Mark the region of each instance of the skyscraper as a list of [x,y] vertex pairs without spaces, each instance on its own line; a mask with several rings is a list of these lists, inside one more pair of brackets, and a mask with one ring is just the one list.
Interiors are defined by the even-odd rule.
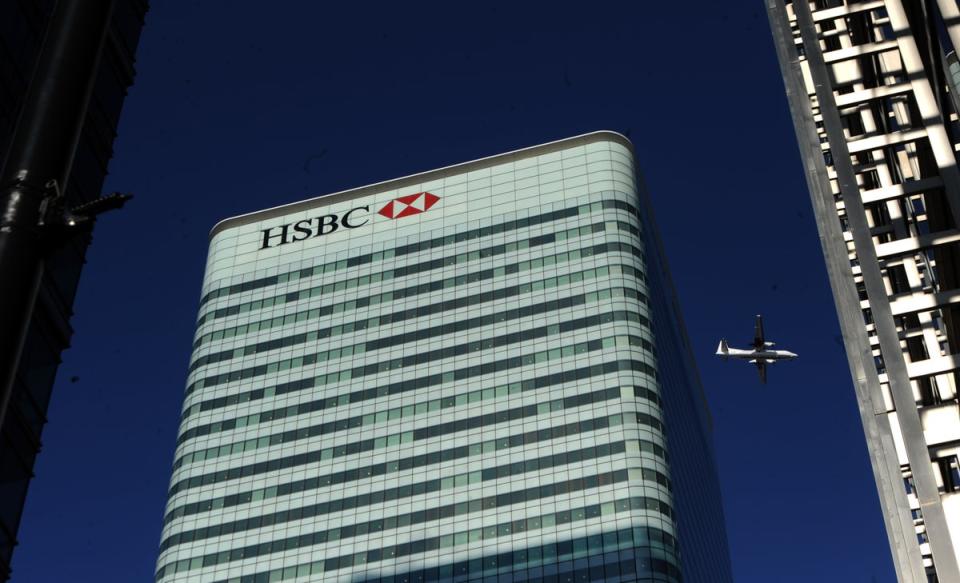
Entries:
[[960,412],[957,401],[960,330],[960,220],[960,179],[955,152],[960,144],[957,122],[958,71],[955,50],[960,39],[960,13],[955,0],[812,1],[766,0],[831,283],[895,565],[900,582],[960,581],[960,466]]
[[213,229],[157,567],[157,581],[464,581],[498,576],[503,581],[678,581],[730,582],[730,567],[711,444],[709,418],[645,195],[636,179],[631,144],[619,134],[598,132],[224,220]]
[[[41,445],[41,435],[61,354],[70,344],[72,333],[69,319],[91,235],[82,233],[50,251],[45,261],[45,271],[38,300],[32,315],[24,349],[20,357],[13,391],[5,418],[0,419],[0,581],[7,580],[22,512],[36,457]],[[100,197],[127,88],[133,83],[135,54],[147,7],[146,0],[115,1],[111,23],[92,96],[64,196],[67,208],[74,208]],[[0,2],[0,162],[8,155],[13,133],[55,4],[53,0],[25,0],[14,2]]]

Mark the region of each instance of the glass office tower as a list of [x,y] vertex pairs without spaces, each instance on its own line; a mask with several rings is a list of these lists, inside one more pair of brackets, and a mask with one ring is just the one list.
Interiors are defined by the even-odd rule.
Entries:
[[647,206],[635,176],[631,144],[619,134],[598,132],[229,219],[213,230],[158,562],[156,581],[270,582],[277,581],[730,581],[730,568],[709,434],[708,415]]

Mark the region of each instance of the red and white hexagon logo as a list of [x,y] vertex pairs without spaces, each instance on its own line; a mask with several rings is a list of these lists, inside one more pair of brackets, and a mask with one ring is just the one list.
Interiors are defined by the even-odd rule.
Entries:
[[439,199],[439,197],[429,192],[422,192],[414,194],[403,196],[389,202],[378,211],[378,214],[391,219],[395,219],[421,213],[431,208]]

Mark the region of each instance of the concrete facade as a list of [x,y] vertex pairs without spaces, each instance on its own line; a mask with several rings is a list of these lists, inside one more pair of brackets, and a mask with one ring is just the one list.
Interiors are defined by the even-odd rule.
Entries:
[[897,574],[901,582],[959,581],[960,529],[960,413],[957,396],[960,343],[960,219],[960,174],[957,169],[958,126],[951,61],[955,68],[954,40],[959,40],[956,2],[818,0],[814,2],[766,1],[835,300]]

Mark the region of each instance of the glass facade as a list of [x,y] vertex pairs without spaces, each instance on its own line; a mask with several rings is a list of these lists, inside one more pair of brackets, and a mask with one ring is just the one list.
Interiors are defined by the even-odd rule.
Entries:
[[[600,132],[230,219],[214,227],[157,566],[157,581],[254,583],[278,581],[730,581],[730,570],[704,403],[681,328],[662,261],[647,254],[660,253],[635,175],[631,145],[622,135]],[[685,474],[683,485],[671,476],[677,464]]]

